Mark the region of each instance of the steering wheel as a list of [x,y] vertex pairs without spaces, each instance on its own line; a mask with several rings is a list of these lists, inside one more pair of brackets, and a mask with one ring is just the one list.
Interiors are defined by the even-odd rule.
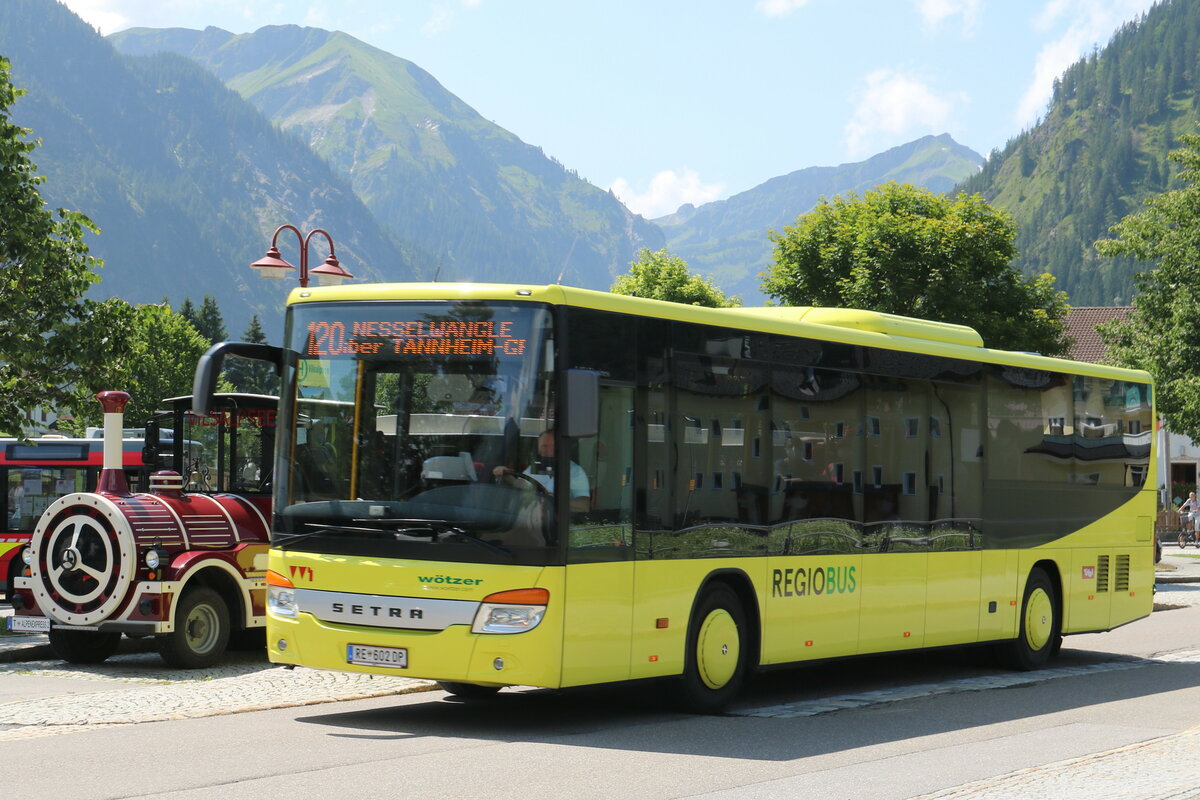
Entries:
[[549,496],[549,492],[544,485],[530,475],[510,469],[506,467],[502,467],[503,471],[500,475],[496,475],[494,481],[501,484],[503,477],[510,476],[521,479],[535,488],[535,492],[544,496]]

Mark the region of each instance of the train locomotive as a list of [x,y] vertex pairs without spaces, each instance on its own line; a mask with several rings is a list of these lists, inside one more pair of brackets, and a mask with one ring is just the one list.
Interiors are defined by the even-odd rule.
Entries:
[[[95,492],[74,492],[53,501],[39,519],[28,547],[22,553],[25,573],[16,579],[9,630],[46,632],[57,655],[72,663],[100,663],[115,652],[123,634],[132,637],[152,636],[160,654],[171,667],[204,668],[218,661],[232,641],[261,639],[265,618],[265,577],[270,511],[270,475],[275,399],[256,395],[221,395],[212,413],[200,418],[183,410],[187,398],[178,398],[172,464],[182,468],[152,472],[147,491],[131,492],[120,464],[123,410],[130,397],[123,392],[102,392],[97,396],[105,410],[105,462]],[[147,431],[147,448],[153,450],[157,436]]]

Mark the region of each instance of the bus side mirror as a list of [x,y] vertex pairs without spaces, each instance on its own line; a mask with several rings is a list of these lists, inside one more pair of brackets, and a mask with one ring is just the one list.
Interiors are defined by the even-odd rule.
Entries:
[[564,435],[569,438],[584,438],[599,435],[599,374],[593,370],[569,369],[564,372],[564,388],[567,402],[565,423],[562,427]]
[[194,376],[192,399],[192,410],[197,416],[206,417],[212,408],[212,398],[215,393],[224,360],[227,355],[235,355],[252,360],[263,361],[274,365],[277,373],[281,373],[284,361],[284,352],[282,348],[265,344],[238,342],[222,342],[213,345],[199,359]]

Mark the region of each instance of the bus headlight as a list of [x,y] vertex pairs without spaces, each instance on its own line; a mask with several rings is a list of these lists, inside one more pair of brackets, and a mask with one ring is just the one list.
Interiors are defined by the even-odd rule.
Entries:
[[268,613],[281,617],[296,618],[298,611],[294,586],[290,580],[282,575],[269,569],[266,575],[267,587],[267,605]]
[[540,623],[545,613],[549,598],[549,590],[532,588],[500,592],[485,597],[476,613],[472,626],[472,632],[477,633],[505,634],[522,633],[533,629]]

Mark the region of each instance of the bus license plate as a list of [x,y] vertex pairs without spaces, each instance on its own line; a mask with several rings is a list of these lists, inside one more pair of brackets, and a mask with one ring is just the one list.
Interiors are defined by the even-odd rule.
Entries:
[[48,617],[36,617],[14,616],[8,618],[8,630],[14,632],[20,631],[25,632],[30,632],[47,633],[50,629],[50,621]]
[[351,664],[400,668],[407,668],[407,648],[399,648],[348,644],[347,649],[347,662]]

